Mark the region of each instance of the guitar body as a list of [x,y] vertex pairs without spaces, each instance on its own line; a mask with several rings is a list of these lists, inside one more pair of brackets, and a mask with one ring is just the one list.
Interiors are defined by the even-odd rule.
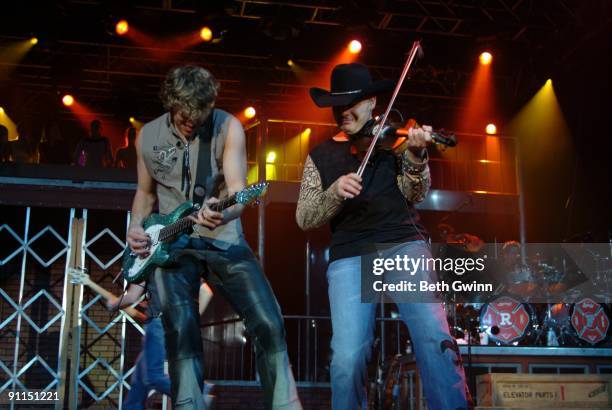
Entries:
[[[143,281],[157,266],[167,266],[170,256],[170,248],[180,234],[190,232],[194,222],[186,217],[195,212],[194,204],[187,200],[168,215],[151,214],[144,222],[143,227],[150,239],[149,257],[140,257],[133,255],[129,247],[124,251],[122,272],[125,280],[131,283]],[[247,205],[257,201],[260,197],[264,196],[269,185],[266,181],[257,184],[253,184],[225,199],[217,204],[211,205],[212,209],[219,212],[235,204]],[[164,230],[160,236],[162,229]]]
[[158,266],[162,267],[167,265],[170,258],[170,247],[174,241],[170,241],[158,242],[159,232],[161,229],[177,221],[193,212],[193,206],[192,202],[188,201],[182,204],[171,213],[167,215],[153,214],[148,217],[144,222],[143,227],[145,231],[151,239],[152,243],[149,256],[144,257],[133,256],[129,247],[124,251],[123,260],[123,275],[127,282],[140,282],[146,279],[149,274]]

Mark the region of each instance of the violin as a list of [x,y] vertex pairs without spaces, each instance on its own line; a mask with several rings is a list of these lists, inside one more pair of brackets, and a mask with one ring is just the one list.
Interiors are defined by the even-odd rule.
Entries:
[[[394,153],[399,156],[408,149],[408,141],[410,129],[420,127],[416,120],[410,118],[404,127],[393,124],[384,126],[376,142],[375,147],[376,151],[389,151]],[[373,118],[367,122],[358,133],[351,138],[358,152],[364,152],[377,132],[380,125],[378,118]],[[433,131],[431,133],[433,143],[445,147],[454,147],[457,143],[456,136],[442,129]]]
[[[403,69],[387,107],[380,120],[374,119],[369,121],[363,128],[362,138],[355,138],[353,144],[356,149],[359,153],[363,153],[360,165],[356,173],[361,177],[374,151],[382,149],[391,150],[397,153],[405,151],[408,147],[408,137],[410,129],[418,126],[415,120],[409,120],[405,127],[401,128],[387,125],[387,121],[394,102],[414,60],[421,49],[420,41],[415,41],[407,58]],[[456,138],[452,135],[447,135],[443,132],[439,131],[432,133],[432,138],[436,143],[440,143],[446,146],[452,146],[456,145]],[[362,149],[367,143],[369,139],[369,144],[366,149]]]

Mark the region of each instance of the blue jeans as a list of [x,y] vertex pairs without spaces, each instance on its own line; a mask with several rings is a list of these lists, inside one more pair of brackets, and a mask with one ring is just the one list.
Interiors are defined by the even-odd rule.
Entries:
[[145,403],[148,396],[148,392],[153,389],[160,393],[170,396],[171,387],[169,377],[164,371],[164,364],[166,357],[164,338],[164,331],[161,318],[157,317],[151,319],[145,324],[142,350],[137,359],[135,367],[135,371],[131,379],[131,388],[123,405],[123,409],[131,410],[134,409],[144,409]]
[[[333,334],[331,344],[333,353],[331,367],[332,405],[333,410],[352,410],[360,408],[365,409],[366,397],[365,391],[367,362],[370,358],[374,332],[376,304],[361,303],[361,256],[338,259],[329,265],[327,274]],[[468,395],[465,377],[456,343],[450,335],[445,312],[441,303],[397,303],[403,321],[409,328],[424,391],[430,410],[451,410],[468,408]],[[399,245],[381,253],[381,257],[392,258],[397,254],[417,258],[421,256],[430,257],[430,249],[424,241],[414,241]],[[429,272],[418,272],[425,278],[429,277]]]

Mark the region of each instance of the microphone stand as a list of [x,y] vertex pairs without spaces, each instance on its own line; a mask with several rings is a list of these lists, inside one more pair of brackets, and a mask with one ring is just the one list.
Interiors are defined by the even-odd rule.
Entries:
[[472,372],[473,368],[472,363],[472,353],[471,349],[472,343],[472,328],[475,321],[471,316],[468,319],[467,351],[467,355],[468,363],[467,370],[468,386],[471,393],[474,394],[475,390],[475,379],[472,378]]

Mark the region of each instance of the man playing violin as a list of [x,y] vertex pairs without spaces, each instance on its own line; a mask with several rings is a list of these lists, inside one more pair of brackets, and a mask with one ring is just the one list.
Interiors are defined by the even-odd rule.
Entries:
[[[355,172],[360,164],[359,154],[367,148],[370,138],[363,142],[363,126],[372,119],[377,96],[394,88],[394,82],[386,80],[374,82],[366,66],[354,63],[335,66],[331,76],[331,91],[315,88],[309,90],[316,106],[332,108],[340,133],[314,148],[306,159],[296,214],[298,225],[305,230],[316,228],[329,222],[332,233],[329,264],[327,274],[333,332],[331,373],[332,407],[336,410],[365,408],[366,364],[370,357],[377,303],[361,303],[361,257],[373,253],[392,259],[397,255],[413,258],[431,258],[428,233],[421,224],[414,205],[426,197],[430,185],[427,146],[433,136],[431,127],[412,128],[409,132],[405,151],[400,154],[389,151],[378,151],[372,158],[361,177]],[[458,347],[450,334],[444,309],[435,295],[429,303],[407,303],[396,300],[402,320],[409,328],[429,409],[465,409],[471,406]],[[435,282],[436,272],[421,270],[415,276]],[[376,245],[386,245],[382,254]]]

